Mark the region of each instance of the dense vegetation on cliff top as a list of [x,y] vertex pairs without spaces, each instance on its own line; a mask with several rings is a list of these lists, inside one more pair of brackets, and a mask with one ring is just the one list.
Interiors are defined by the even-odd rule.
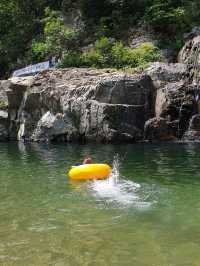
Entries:
[[[159,59],[159,54],[157,48],[152,45],[144,45],[136,49],[131,49],[127,47],[127,37],[131,29],[142,26],[152,30],[161,40],[160,45],[169,45],[178,50],[182,44],[182,39],[183,33],[188,31],[194,26],[200,23],[200,0],[87,0],[1,0],[0,5],[0,77],[7,77],[11,71],[18,67],[22,67],[26,65],[50,58],[52,56],[63,57],[62,66],[70,66],[123,67],[128,66],[133,67],[142,65],[149,61],[153,61]],[[66,25],[66,17],[74,10],[79,10],[81,15],[82,27],[74,29],[70,28]],[[81,48],[86,47],[91,43],[96,44],[89,50],[86,51]]]

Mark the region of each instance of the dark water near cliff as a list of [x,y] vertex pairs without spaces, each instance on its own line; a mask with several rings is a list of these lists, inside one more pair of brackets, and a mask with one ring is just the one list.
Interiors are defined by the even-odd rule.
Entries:
[[[150,145],[90,145],[86,146],[70,145],[47,146],[43,145],[27,145],[12,143],[8,144],[0,144],[0,265],[41,265],[100,266],[119,266],[200,266],[200,145],[196,144],[184,145],[180,144]],[[118,181],[114,178],[104,181],[74,184],[67,179],[66,172],[69,167],[80,163],[86,154],[91,155],[96,162],[105,162],[112,163],[114,157],[119,153],[120,163],[120,177]]]

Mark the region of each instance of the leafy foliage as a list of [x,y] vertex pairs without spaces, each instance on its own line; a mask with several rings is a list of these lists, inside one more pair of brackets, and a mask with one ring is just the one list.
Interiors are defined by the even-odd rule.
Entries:
[[49,0],[1,0],[0,3],[0,76],[5,76],[9,71],[13,69],[17,66],[24,65],[27,60],[28,59],[24,57],[29,49],[31,41],[37,36],[41,34],[42,30],[42,26],[41,19],[44,17],[46,5],[52,8],[60,8],[61,1]]
[[77,33],[73,30],[68,28],[64,25],[64,21],[59,11],[53,11],[48,8],[45,11],[45,18],[43,19],[44,25],[44,34],[42,35],[43,39],[35,40],[33,40],[31,48],[31,57],[33,62],[35,62],[43,60],[43,59],[53,57],[51,56],[61,57],[63,52],[75,49],[76,45],[75,46],[77,39]]
[[96,43],[95,48],[87,52],[77,54],[73,53],[67,53],[64,57],[61,63],[61,67],[85,67],[83,66],[92,67],[100,67],[98,68],[106,67],[119,68],[117,69],[124,68],[130,68],[143,67],[150,62],[161,60],[161,56],[157,47],[149,43],[141,44],[138,48],[132,49],[126,47],[120,42],[114,42],[105,37],[100,39]]
[[147,11],[145,15],[145,19],[153,26],[155,30],[160,31],[165,33],[169,33],[174,34],[179,31],[180,32],[184,32],[182,31],[188,30],[190,23],[190,19],[188,15],[188,14],[183,6],[179,6],[175,8],[170,4],[170,1],[164,1],[166,2],[157,3],[151,6]]
[[[192,27],[200,24],[200,0],[92,0],[0,0],[0,76],[3,77],[9,76],[10,72],[16,68],[48,58],[54,55],[60,57],[64,54],[74,58],[81,57],[81,62],[87,65],[110,65],[110,55],[112,55],[113,64],[119,67],[126,65],[129,60],[125,58],[128,52],[130,61],[133,56],[137,66],[139,60],[136,52],[131,51],[123,46],[120,40],[126,40],[128,35],[129,29],[138,25],[143,25],[150,26],[164,41],[165,45],[171,45],[176,51],[182,44],[182,37],[183,33],[189,31]],[[63,14],[65,15],[73,9],[76,9],[80,11],[85,27],[82,35],[67,27],[63,18]],[[86,53],[80,53],[81,48],[80,44],[89,40],[91,43],[98,39],[95,49]],[[140,54],[140,63],[151,60],[142,57],[141,47]],[[102,38],[114,39],[119,40],[113,44],[113,42],[106,44],[107,40]]]

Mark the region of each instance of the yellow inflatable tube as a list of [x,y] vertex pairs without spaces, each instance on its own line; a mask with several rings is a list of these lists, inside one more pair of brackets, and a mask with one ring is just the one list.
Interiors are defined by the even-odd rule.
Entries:
[[78,181],[90,180],[97,179],[106,179],[109,175],[111,172],[111,168],[109,165],[105,164],[83,164],[85,165],[81,165],[73,167],[72,167],[68,174],[71,180]]

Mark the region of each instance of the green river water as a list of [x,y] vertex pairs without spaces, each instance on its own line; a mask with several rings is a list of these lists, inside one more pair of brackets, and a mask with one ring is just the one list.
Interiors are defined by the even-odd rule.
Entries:
[[[64,266],[171,266],[200,266],[200,144],[172,144],[152,145],[148,144],[122,145],[45,145],[8,143],[10,144],[0,144],[0,265],[39,266],[47,265]],[[72,165],[79,165],[86,155],[91,155],[95,162],[106,162],[112,164],[114,159],[115,173],[110,179],[102,181],[79,183],[71,183],[68,179],[66,173]],[[119,166],[116,157],[118,153]]]

